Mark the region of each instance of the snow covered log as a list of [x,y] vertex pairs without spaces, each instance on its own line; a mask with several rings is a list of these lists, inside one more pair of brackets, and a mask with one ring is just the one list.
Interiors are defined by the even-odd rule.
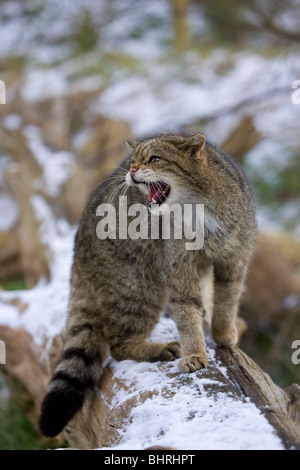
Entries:
[[[158,445],[166,448],[181,449],[300,449],[300,387],[295,384],[286,390],[281,389],[244,353],[238,347],[231,351],[224,348],[217,348],[211,339],[208,327],[206,337],[209,348],[210,361],[207,369],[191,374],[183,374],[179,372],[175,363],[167,363],[149,364],[126,361],[119,363],[109,359],[105,367],[100,387],[101,392],[97,398],[91,397],[83,412],[78,415],[67,427],[65,431],[69,443],[79,448],[88,448],[91,444],[90,438],[94,439],[91,446],[100,448],[107,447],[115,449],[141,449]],[[171,319],[164,316],[152,336],[152,340],[163,339],[168,340],[176,335],[176,329]]]
[[[216,348],[207,330],[207,339],[209,354],[209,364],[207,368],[192,374],[183,374],[178,371],[176,362],[142,363],[127,360],[119,362],[107,357],[98,391],[89,395],[82,411],[73,418],[54,445],[62,445],[65,439],[72,448],[87,449],[144,449],[155,446],[177,449],[300,449],[300,388],[297,384],[284,390],[276,386],[257,364],[238,348],[231,351],[224,348]],[[0,327],[0,335],[7,347],[6,373],[20,381],[30,398],[23,399],[23,407],[31,401],[34,405],[31,409],[30,418],[36,424],[40,403],[48,380],[61,348],[60,336],[56,336],[46,355],[44,347],[37,346],[28,332],[19,328]],[[163,316],[149,340],[169,340],[177,336],[177,330],[171,318]]]
[[274,384],[269,375],[264,373],[251,358],[240,349],[229,350],[224,348],[217,349],[217,357],[227,368],[229,379],[236,383],[244,395],[250,399],[265,415],[280,437],[285,448],[290,449],[300,449],[300,387],[297,383],[283,389]]

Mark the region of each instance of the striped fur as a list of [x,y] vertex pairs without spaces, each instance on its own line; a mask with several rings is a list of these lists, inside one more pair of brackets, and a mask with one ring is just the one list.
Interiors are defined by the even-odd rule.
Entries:
[[[66,342],[63,350],[41,406],[41,412],[39,422],[39,428],[42,434],[46,436],[53,437],[60,433],[67,423],[82,406],[86,395],[89,390],[93,390],[99,379],[102,360],[102,353],[99,346],[97,336],[93,332],[91,324],[87,324],[78,330],[77,335],[73,330],[73,334]],[[79,345],[75,346],[79,336]]]
[[[251,192],[244,173],[231,158],[206,140],[202,133],[192,136],[170,133],[149,138],[138,143],[128,144],[131,154],[109,178],[94,190],[83,213],[76,235],[70,292],[69,312],[63,351],[47,390],[41,409],[39,424],[42,433],[50,437],[58,434],[81,408],[87,395],[99,383],[102,362],[108,347],[112,356],[117,360],[130,359],[138,361],[173,360],[181,356],[178,365],[181,372],[192,372],[207,365],[207,356],[202,326],[203,310],[201,282],[209,272],[214,271],[214,307],[212,323],[212,336],[218,344],[233,348],[237,339],[236,318],[240,295],[256,236],[255,212]],[[124,214],[118,199],[126,187],[128,206],[138,203],[148,207],[149,183],[151,188],[156,182],[160,188],[167,189],[161,205],[184,204],[204,204],[204,244],[197,251],[186,250],[186,239],[136,239],[117,237],[113,239],[98,239],[96,233],[99,219],[97,208],[108,201],[114,205],[117,225]],[[175,321],[180,335],[180,345],[175,341],[165,344],[146,341],[160,316],[167,307]],[[160,206],[153,197],[149,208]],[[192,230],[193,220],[187,223]]]

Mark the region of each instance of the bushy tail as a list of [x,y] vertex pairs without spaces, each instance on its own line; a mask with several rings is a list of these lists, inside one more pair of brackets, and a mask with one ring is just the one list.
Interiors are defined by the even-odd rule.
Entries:
[[67,341],[52,378],[49,384],[41,406],[41,412],[39,420],[39,429],[44,436],[53,437],[60,433],[69,421],[82,407],[87,391],[94,388],[100,377],[100,368],[102,361],[102,356],[99,341],[90,325],[85,325],[85,329],[81,330]]

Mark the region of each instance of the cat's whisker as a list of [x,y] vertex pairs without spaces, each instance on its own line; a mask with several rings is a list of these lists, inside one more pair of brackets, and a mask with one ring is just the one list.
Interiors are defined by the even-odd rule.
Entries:
[[119,186],[118,183],[120,184],[124,184],[125,182],[121,180],[113,180],[115,181],[111,181],[106,187],[107,190],[110,186],[118,184],[116,185]]
[[127,183],[125,182],[123,182],[119,184],[114,190],[108,199],[108,202],[111,203],[115,198],[118,192],[122,190],[123,188],[124,190],[124,186],[127,187],[128,187]]
[[125,181],[125,175],[114,175],[110,176],[108,181],[113,180],[113,182],[114,182],[118,181],[116,180]]
[[122,192],[121,196],[124,197],[126,194],[129,188],[130,187],[126,184],[123,189]]
[[106,166],[107,169],[116,170],[118,171],[121,170],[125,172],[128,172],[128,169],[123,167],[119,167],[114,165],[109,165],[111,166]]

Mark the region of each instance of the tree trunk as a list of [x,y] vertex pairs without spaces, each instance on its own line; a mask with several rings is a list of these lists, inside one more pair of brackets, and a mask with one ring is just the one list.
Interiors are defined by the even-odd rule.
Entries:
[[190,0],[171,0],[172,13],[173,23],[173,28],[174,46],[176,51],[180,53],[184,52],[187,48],[189,41],[189,29],[187,21],[187,11],[190,4]]

